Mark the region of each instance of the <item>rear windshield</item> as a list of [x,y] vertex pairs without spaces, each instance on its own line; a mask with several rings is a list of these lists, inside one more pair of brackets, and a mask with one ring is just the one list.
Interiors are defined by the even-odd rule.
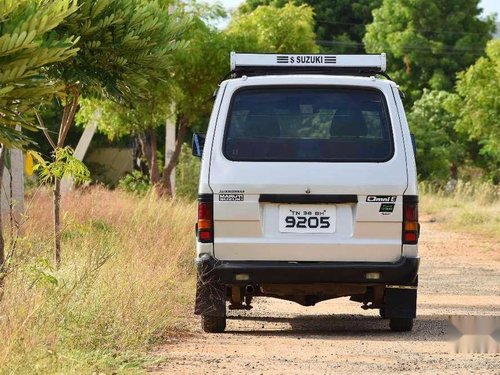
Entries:
[[333,162],[381,162],[389,160],[393,154],[392,134],[384,96],[380,91],[372,89],[344,88],[316,88],[306,87],[280,88],[260,87],[240,90],[233,96],[225,134],[224,154],[229,160],[238,161],[310,161]]

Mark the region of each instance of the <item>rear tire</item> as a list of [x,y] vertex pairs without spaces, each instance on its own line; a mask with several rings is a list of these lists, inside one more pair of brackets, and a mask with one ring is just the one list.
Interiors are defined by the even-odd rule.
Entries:
[[391,318],[390,321],[390,327],[391,331],[396,332],[408,332],[412,330],[413,326],[413,319],[411,318]]
[[211,333],[223,333],[226,327],[226,317],[225,317],[202,315],[201,318],[201,325],[204,332]]

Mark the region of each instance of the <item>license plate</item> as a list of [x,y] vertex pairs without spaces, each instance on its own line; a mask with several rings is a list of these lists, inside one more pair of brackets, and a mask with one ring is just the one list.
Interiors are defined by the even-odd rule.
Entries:
[[301,205],[286,204],[279,206],[279,231],[283,233],[335,233],[336,215],[336,207],[333,205]]

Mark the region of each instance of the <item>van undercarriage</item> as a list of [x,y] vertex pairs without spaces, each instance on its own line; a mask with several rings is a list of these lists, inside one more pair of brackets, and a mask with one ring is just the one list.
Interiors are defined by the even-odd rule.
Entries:
[[[391,329],[398,331],[404,331],[412,328],[408,324],[416,317],[416,302],[418,278],[419,258],[409,258],[403,257],[396,263],[376,262],[290,262],[268,261],[220,261],[207,255],[197,259],[198,278],[195,313],[211,321],[223,318],[225,327],[226,304],[229,300],[229,310],[252,309],[251,302],[254,297],[270,297],[292,301],[305,306],[312,306],[322,301],[347,296],[353,301],[362,302],[362,309],[379,309],[382,317],[391,319]],[[392,322],[407,322],[404,326]]]

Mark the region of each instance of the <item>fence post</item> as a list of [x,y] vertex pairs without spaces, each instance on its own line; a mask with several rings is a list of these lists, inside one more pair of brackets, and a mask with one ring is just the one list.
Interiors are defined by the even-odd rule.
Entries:
[[10,169],[5,166],[3,177],[1,192],[1,196],[2,202],[1,206],[4,213],[9,211],[10,203],[13,207],[13,211],[16,220],[19,220],[24,211],[24,158],[23,151],[18,149],[7,149],[4,151],[11,154],[5,158],[10,158]]

